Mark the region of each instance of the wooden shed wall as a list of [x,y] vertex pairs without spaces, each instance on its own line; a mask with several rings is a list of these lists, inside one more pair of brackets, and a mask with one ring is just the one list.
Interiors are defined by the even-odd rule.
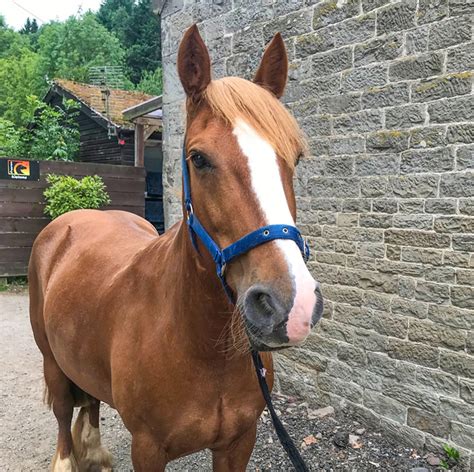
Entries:
[[106,186],[112,202],[106,209],[117,209],[131,212],[144,217],[145,169],[126,166],[83,163],[51,162],[40,162],[40,181],[0,180],[0,276],[26,275],[28,262],[33,242],[38,234],[51,220],[43,215],[44,205],[43,191],[47,185],[46,180],[46,175],[52,173],[82,177],[86,175],[98,175],[102,177]]

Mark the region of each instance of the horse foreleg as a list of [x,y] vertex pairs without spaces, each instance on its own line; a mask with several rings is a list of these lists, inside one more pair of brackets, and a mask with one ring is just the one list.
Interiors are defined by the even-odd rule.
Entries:
[[71,390],[71,382],[60,369],[53,357],[44,356],[44,371],[45,381],[48,389],[50,402],[58,424],[58,436],[56,453],[53,459],[51,468],[52,472],[78,472],[77,464],[74,456],[71,432],[71,423],[73,414],[74,400]]
[[88,406],[82,407],[74,425],[72,436],[73,436],[74,450],[76,458],[78,462],[80,472],[92,471],[103,472],[108,472],[112,471],[112,457],[110,453],[101,443],[99,425],[99,415],[100,401],[91,398]]
[[226,448],[212,450],[213,458],[213,472],[245,472],[246,468],[255,445],[256,437],[256,424]]
[[148,433],[139,432],[141,433],[132,433],[132,461],[135,472],[164,472],[167,461],[165,451],[161,448],[157,444],[153,436]]

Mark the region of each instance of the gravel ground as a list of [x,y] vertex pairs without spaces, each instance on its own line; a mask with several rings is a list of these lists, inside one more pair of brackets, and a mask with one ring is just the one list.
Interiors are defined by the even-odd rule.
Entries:
[[[54,451],[57,431],[54,416],[41,402],[43,386],[41,358],[32,336],[28,315],[28,298],[26,292],[14,293],[0,293],[0,341],[0,468],[2,472],[19,471],[47,471]],[[416,467],[426,467],[425,472],[431,469],[416,451],[393,444],[378,433],[371,431],[358,432],[359,440],[356,448],[334,446],[334,438],[343,440],[347,433],[356,434],[363,426],[341,413],[327,416],[321,419],[314,419],[314,407],[296,398],[274,395],[275,405],[295,442],[302,450],[303,455],[313,471],[408,471]],[[248,468],[249,471],[287,471],[292,470],[274,432],[268,415],[265,411],[259,424],[257,444]],[[130,459],[130,435],[122,424],[117,412],[107,406],[103,406],[101,411],[102,435],[104,444],[110,449],[114,457],[115,470],[127,472],[132,470]],[[202,452],[181,459],[170,464],[167,471],[210,471],[210,453]]]

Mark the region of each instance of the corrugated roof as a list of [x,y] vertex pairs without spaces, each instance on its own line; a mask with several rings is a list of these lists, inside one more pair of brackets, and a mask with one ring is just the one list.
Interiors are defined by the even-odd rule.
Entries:
[[[116,89],[110,89],[109,104],[109,117],[111,122],[119,126],[129,128],[134,128],[134,124],[124,119],[122,112],[124,110],[137,105],[153,98],[153,96],[141,92]],[[105,119],[107,119],[107,114],[105,108],[105,104],[102,98],[101,88],[97,86],[86,84],[64,79],[55,79],[53,83],[68,92]]]

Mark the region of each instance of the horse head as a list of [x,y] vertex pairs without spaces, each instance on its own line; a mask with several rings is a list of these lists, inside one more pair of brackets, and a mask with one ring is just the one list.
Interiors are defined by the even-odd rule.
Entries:
[[[269,225],[282,225],[295,226],[296,206],[293,184],[294,168],[306,150],[305,139],[295,120],[278,100],[283,94],[287,79],[288,61],[285,46],[281,35],[277,33],[267,47],[253,82],[235,76],[212,81],[210,55],[195,25],[186,32],[180,46],[177,64],[180,79],[186,94],[187,123],[184,156],[193,197],[193,210],[204,228],[220,248],[224,248],[257,229]],[[293,240],[277,239],[255,247],[236,258],[226,268],[226,281],[236,298],[252,347],[259,350],[272,350],[298,344],[304,341],[322,314],[323,304],[320,286],[307,269],[299,247]]]

